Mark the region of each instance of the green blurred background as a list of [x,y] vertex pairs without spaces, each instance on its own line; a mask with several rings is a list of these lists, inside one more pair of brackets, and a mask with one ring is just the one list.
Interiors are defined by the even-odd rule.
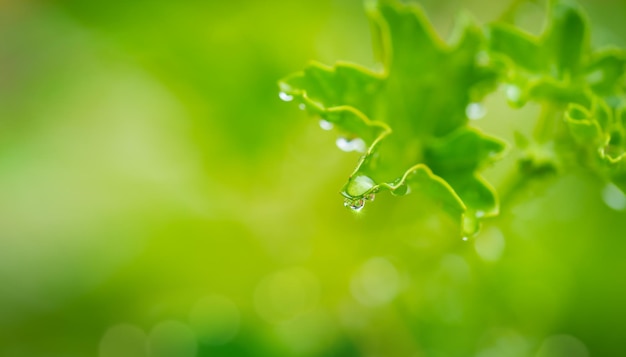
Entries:
[[[490,221],[480,235],[464,243],[440,214],[414,194],[401,199],[381,196],[358,215],[344,208],[338,192],[359,157],[336,150],[334,134],[321,131],[315,119],[278,99],[276,81],[314,59],[328,64],[343,59],[374,67],[368,20],[360,0],[248,1],[1,0],[0,9],[0,357],[412,356],[545,357],[626,356],[626,213],[625,195],[581,170],[528,182],[504,199],[501,217]],[[593,45],[626,45],[625,1],[583,1],[593,27]],[[510,6],[510,1],[421,1],[440,34],[447,35],[460,9],[468,9],[482,24],[496,19]],[[508,108],[500,91],[487,98],[487,116],[474,124],[512,142],[513,130],[528,132],[538,108],[532,104],[519,111]],[[525,3],[515,21],[533,33],[541,31],[544,15],[543,4]],[[515,162],[515,152],[485,174],[497,188]]]

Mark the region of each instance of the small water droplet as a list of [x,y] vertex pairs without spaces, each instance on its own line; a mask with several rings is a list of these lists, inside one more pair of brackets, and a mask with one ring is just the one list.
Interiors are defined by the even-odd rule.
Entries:
[[293,96],[281,91],[280,93],[279,91],[279,98],[284,101],[287,102],[289,102],[293,100],[294,98]]
[[366,150],[367,149],[366,144],[362,139],[358,138],[355,139],[351,141],[352,143],[353,151],[364,153]]
[[351,145],[349,141],[345,138],[343,137],[339,137],[338,139],[337,137],[336,143],[337,147],[341,150],[347,152],[351,151]]
[[336,140],[336,144],[338,148],[345,152],[350,152],[354,151],[359,152],[365,152],[367,147],[365,143],[362,139],[358,138],[353,139],[349,140],[343,137],[341,137]]
[[611,183],[608,183],[605,187],[602,192],[602,197],[606,205],[612,209],[617,211],[621,211],[626,209],[626,195],[618,187]]
[[507,85],[505,90],[506,96],[510,102],[519,102],[521,98],[522,92],[520,88],[518,86],[514,85]]
[[305,109],[306,111],[306,105],[304,103],[300,103],[298,106],[299,109],[304,111]]
[[324,130],[332,130],[334,126],[333,123],[330,122],[322,119],[322,120],[319,121],[319,126]]
[[481,218],[485,216],[485,212],[481,210],[477,210],[479,211],[476,211],[475,215],[477,218]]
[[375,194],[373,193],[371,193],[365,196],[366,200],[371,202],[375,200]]
[[466,108],[466,116],[471,120],[476,120],[480,119],[484,117],[486,113],[486,109],[484,107],[481,103],[473,102],[469,104],[468,104]]
[[467,236],[463,236],[462,239],[464,241],[468,241],[468,237]]
[[365,204],[365,199],[362,198],[353,200],[353,199],[346,198],[344,201],[344,206],[349,208],[356,212],[358,212],[362,210]]

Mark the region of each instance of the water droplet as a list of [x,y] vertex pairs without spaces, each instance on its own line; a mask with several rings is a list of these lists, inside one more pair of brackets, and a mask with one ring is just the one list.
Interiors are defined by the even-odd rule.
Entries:
[[468,241],[468,237],[467,236],[463,236],[462,239],[464,241]]
[[330,122],[322,119],[322,120],[319,121],[319,126],[324,130],[332,130],[334,126],[333,123]]
[[287,102],[289,102],[293,100],[294,98],[293,96],[281,91],[280,93],[279,91],[279,98],[284,101]]
[[358,212],[362,210],[365,204],[365,200],[364,198],[356,199],[352,199],[346,198],[344,201],[344,206],[349,208],[356,212]]
[[473,102],[469,104],[468,104],[466,108],[466,116],[471,120],[476,120],[480,119],[484,117],[486,113],[486,109],[484,107],[481,103]]
[[367,147],[365,143],[362,139],[356,138],[351,140],[341,137],[336,140],[336,144],[338,148],[345,152],[350,152],[354,151],[359,152],[365,152]]
[[298,106],[299,109],[302,110],[306,110],[306,105],[304,103],[300,103]]
[[353,140],[352,139],[353,151],[361,152],[362,153],[366,152],[367,146],[366,148],[366,144],[362,139],[358,138]]
[[522,92],[520,88],[518,86],[514,85],[507,85],[505,91],[507,99],[512,102],[519,102],[521,98]]
[[619,211],[626,209],[626,195],[618,187],[611,183],[610,183],[605,186],[602,192],[602,197],[605,204],[614,210]]
[[373,193],[371,193],[365,196],[365,198],[366,200],[371,202],[375,200],[375,194]]

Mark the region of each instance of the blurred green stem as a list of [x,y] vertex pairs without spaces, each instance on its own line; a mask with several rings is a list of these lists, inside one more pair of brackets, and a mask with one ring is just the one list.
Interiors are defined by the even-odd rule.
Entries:
[[544,101],[541,106],[541,111],[537,122],[533,131],[533,137],[537,143],[544,144],[550,140],[554,138],[555,118],[557,117],[558,109],[555,105],[547,101]]

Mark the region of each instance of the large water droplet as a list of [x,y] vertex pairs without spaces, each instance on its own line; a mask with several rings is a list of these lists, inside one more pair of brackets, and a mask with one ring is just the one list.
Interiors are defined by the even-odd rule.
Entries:
[[336,140],[336,144],[338,148],[345,152],[350,152],[354,151],[359,152],[365,152],[367,147],[365,142],[361,138],[356,138],[351,140],[341,137]]
[[279,98],[284,101],[287,102],[289,102],[293,100],[294,98],[293,96],[281,91],[280,93],[279,91]]
[[484,117],[486,113],[486,109],[484,107],[481,103],[473,102],[469,104],[468,104],[466,108],[466,116],[471,120],[476,120],[480,119]]
[[354,199],[346,198],[344,201],[344,206],[349,208],[356,212],[358,212],[362,210],[365,204],[366,200],[363,198],[358,199]]
[[322,119],[322,120],[319,121],[319,126],[324,130],[332,130],[334,126],[333,123],[330,122]]

